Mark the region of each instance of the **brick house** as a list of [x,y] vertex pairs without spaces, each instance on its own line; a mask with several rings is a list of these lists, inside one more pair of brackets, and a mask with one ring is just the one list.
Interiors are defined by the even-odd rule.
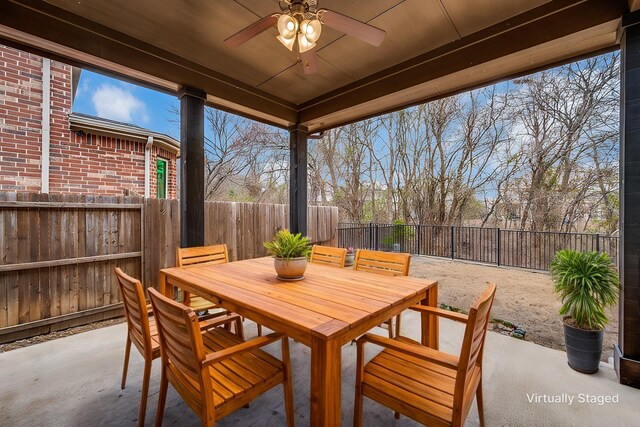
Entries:
[[133,125],[77,113],[70,113],[81,70],[66,64],[0,45],[0,191],[12,191],[109,195],[142,195],[146,197],[177,198],[177,158],[179,154],[179,142],[173,138]]

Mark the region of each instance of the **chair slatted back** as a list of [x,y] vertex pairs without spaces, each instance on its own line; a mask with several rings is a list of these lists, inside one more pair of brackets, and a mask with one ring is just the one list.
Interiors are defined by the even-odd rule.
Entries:
[[468,320],[461,349],[455,388],[457,393],[454,397],[454,408],[459,408],[458,412],[464,420],[471,405],[474,393],[468,393],[470,387],[475,392],[475,386],[474,382],[476,373],[480,373],[480,368],[482,364],[482,358],[487,328],[490,320],[490,313],[496,290],[496,285],[493,283],[488,283],[486,289],[469,310]]
[[344,267],[345,259],[347,251],[343,248],[329,247],[328,246],[314,245],[311,252],[310,261],[312,263],[337,267],[342,268]]
[[148,315],[144,291],[140,281],[124,273],[120,268],[116,268],[115,271],[121,293],[123,303],[129,332],[131,339],[134,344],[142,354],[150,357],[152,353],[152,346]]
[[202,265],[200,266],[220,264],[229,262],[228,251],[226,243],[217,245],[183,248],[177,248],[177,261],[178,267],[193,265]]
[[157,290],[149,288],[149,293],[156,321],[160,343],[162,362],[164,366],[172,365],[180,373],[203,387],[200,363],[205,357],[205,351],[197,317],[191,309],[164,296]]
[[361,249],[359,249],[356,254],[354,265],[354,270],[369,272],[392,276],[408,276],[409,272],[411,255],[406,253],[394,253]]

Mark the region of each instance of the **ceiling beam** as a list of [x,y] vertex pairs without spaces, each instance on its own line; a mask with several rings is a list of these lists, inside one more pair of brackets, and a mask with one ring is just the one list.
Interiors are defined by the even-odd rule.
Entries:
[[[16,30],[14,38],[9,31],[0,35],[0,42],[24,47],[31,51],[41,52],[44,56],[54,55],[73,64],[122,74],[127,69],[139,71],[138,81],[145,74],[163,80],[175,83],[176,87],[187,86],[199,88],[210,94],[209,103],[215,105],[217,99],[225,100],[223,108],[228,111],[237,112],[241,115],[282,127],[287,127],[297,122],[297,106],[203,66],[141,41],[42,1],[26,0],[0,0],[0,25]],[[73,51],[85,53],[87,58],[83,60],[69,55]],[[110,69],[107,63],[120,64],[121,70]],[[19,33],[25,33],[35,37],[19,39]],[[52,43],[38,45],[38,38]],[[91,62],[92,57],[99,60]]]
[[[350,109],[390,94],[406,90],[432,80],[554,40],[619,18],[627,11],[626,0],[557,0],[548,3],[456,41],[343,87],[301,105],[300,110],[300,124],[308,124],[319,118],[340,111]],[[349,118],[350,122],[358,119],[357,115]],[[448,96],[444,92],[437,96]]]

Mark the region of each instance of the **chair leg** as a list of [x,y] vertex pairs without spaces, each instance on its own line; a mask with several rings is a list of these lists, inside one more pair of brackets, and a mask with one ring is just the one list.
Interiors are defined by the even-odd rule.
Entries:
[[262,325],[258,323],[257,322],[257,326],[258,336],[262,336]]
[[145,419],[148,394],[151,370],[152,360],[145,360],[144,372],[143,377],[143,384],[141,394],[141,401],[140,408],[139,419],[138,423],[139,427],[143,427]]
[[155,427],[161,427],[163,418],[168,386],[168,380],[165,374],[164,368],[163,366],[161,377],[160,387],[159,390],[158,405],[155,422]]
[[396,338],[400,336],[401,336],[401,323],[402,313],[401,313],[397,315],[396,320],[396,325],[395,336]]
[[234,327],[236,335],[242,340],[244,341],[244,332],[242,320],[239,318],[238,317],[234,323]]
[[353,423],[354,427],[362,427],[363,407],[362,382],[363,378],[364,364],[364,350],[362,344],[358,343],[357,349],[356,372],[355,397],[354,400],[354,419]]
[[484,427],[484,411],[483,404],[482,383],[482,378],[480,378],[480,379],[477,390],[476,391],[476,396],[478,411],[480,427]]
[[388,334],[390,339],[393,339],[394,337],[394,326],[393,328],[394,321],[393,323],[394,318],[391,318],[386,322],[388,327]]
[[294,419],[295,415],[294,412],[293,391],[289,347],[288,337],[284,336],[282,339],[282,359],[286,369],[285,378],[284,384],[283,382],[285,410],[287,423],[287,427],[294,427],[295,422]]
[[124,363],[123,370],[121,385],[121,389],[124,389],[125,387],[129,361],[131,346],[131,341],[130,336],[131,335],[127,334],[127,339],[125,349]]

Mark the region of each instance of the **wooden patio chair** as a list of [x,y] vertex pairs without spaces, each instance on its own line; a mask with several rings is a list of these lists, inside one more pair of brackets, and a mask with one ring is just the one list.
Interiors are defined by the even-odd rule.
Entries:
[[[143,287],[140,281],[126,274],[119,268],[115,268],[123,303],[128,329],[124,360],[121,388],[125,388],[132,341],[144,359],[143,385],[141,395],[141,402],[138,423],[140,427],[144,425],[152,360],[160,356],[160,347],[155,317],[151,316],[151,306],[146,304]],[[235,323],[236,327],[242,332],[240,315],[229,315],[224,317],[214,316],[201,317],[200,327],[207,329],[222,324]]]
[[122,377],[121,388],[125,389],[131,346],[132,341],[144,359],[144,370],[138,423],[139,427],[144,425],[152,360],[160,356],[160,348],[156,326],[155,319],[149,317],[150,310],[147,306],[142,285],[138,280],[126,274],[119,268],[114,268],[121,293],[128,329]]
[[[245,342],[224,328],[213,328],[201,333],[198,319],[193,310],[166,297],[154,289],[148,289],[159,333],[162,363],[157,415],[155,426],[161,426],[169,381],[201,420],[203,426],[213,426],[217,420],[246,405],[257,396],[277,385],[283,384],[287,426],[294,426],[293,397],[288,339],[284,334],[274,333]],[[278,340],[282,340],[282,361],[259,349]]]
[[[219,244],[207,246],[182,248],[178,247],[176,253],[177,267],[191,266],[201,266],[223,264],[229,262],[227,244]],[[183,303],[191,308],[195,311],[218,309],[218,314],[226,314],[227,310],[197,295],[187,292],[183,292]],[[258,325],[258,336],[262,335],[261,325]],[[236,331],[241,337],[244,335],[243,331]]]
[[[410,265],[411,255],[406,253],[396,253],[359,249],[356,254],[354,264],[354,270],[392,276],[408,276]],[[382,324],[388,328],[390,338],[394,338],[394,323],[393,318],[386,321]],[[395,316],[395,335],[400,335],[401,325],[401,313]]]
[[313,245],[309,262],[313,263],[341,268],[344,268],[346,253],[347,253],[346,249],[342,248],[331,247],[318,245]]
[[[484,292],[471,308],[468,315],[420,305],[411,309],[440,316],[467,324],[459,357],[423,346],[419,343],[404,337],[390,339],[372,334],[366,334],[357,340],[357,352],[356,389],[354,412],[354,426],[362,426],[363,397],[366,396],[396,411],[396,418],[403,414],[421,423],[431,426],[463,426],[475,394],[477,401],[480,425],[484,425],[482,389],[482,361],[486,332],[496,288],[495,284],[489,283]],[[367,341],[386,348],[364,366],[364,345]]]
[[[177,266],[180,267],[194,265],[212,265],[228,263],[228,253],[226,243],[218,245],[182,248],[178,247],[176,253]],[[220,308],[219,306],[197,295],[183,292],[183,303],[191,308],[195,311],[200,311]]]

